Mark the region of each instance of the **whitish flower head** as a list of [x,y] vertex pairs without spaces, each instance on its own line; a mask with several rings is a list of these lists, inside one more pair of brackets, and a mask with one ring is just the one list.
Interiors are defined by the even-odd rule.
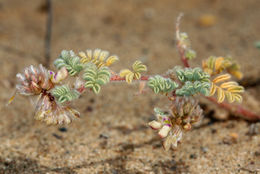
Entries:
[[36,105],[35,112],[35,119],[38,120],[45,122],[48,124],[68,124],[72,122],[72,120],[80,116],[79,112],[67,106],[63,106],[63,105],[57,103],[54,98],[50,93],[45,93],[47,94],[42,94],[40,95]]
[[[57,88],[54,88],[56,83],[58,83],[64,79],[68,76],[68,71],[64,68],[62,68],[56,73],[49,71],[41,65],[38,68],[31,66],[25,69],[23,74],[17,74],[18,82],[16,87],[18,93],[29,96],[32,95],[38,95],[38,98],[35,110],[35,119],[43,121],[49,124],[66,124],[70,123],[75,118],[79,117],[79,112],[67,106],[61,104],[57,102],[59,98],[53,95],[52,93]],[[11,101],[14,98],[12,97]],[[69,97],[70,96],[64,96]]]
[[186,130],[190,130],[192,125],[199,122],[202,118],[203,111],[198,104],[198,101],[191,97],[176,97],[171,106],[171,110],[172,120],[178,125],[182,127],[182,129]]
[[154,129],[159,130],[158,135],[162,138],[164,138],[163,147],[164,145],[165,150],[169,150],[172,147],[177,147],[178,142],[181,140],[182,136],[182,132],[181,128],[177,125],[171,120],[171,116],[169,114],[161,112],[158,108],[155,108],[156,115],[157,119],[157,121],[155,121],[155,120],[149,123],[150,127]]
[[160,137],[165,139],[164,140],[163,145],[166,150],[169,150],[172,146],[173,148],[177,147],[178,142],[181,140],[183,131],[185,131],[190,130],[192,125],[200,120],[202,116],[202,110],[199,106],[197,101],[191,98],[185,97],[176,97],[176,99],[174,100],[172,105],[170,115],[169,113],[165,113],[156,108],[154,110],[156,114],[157,120],[152,121],[149,123],[150,127],[154,129],[160,131],[158,133]]
[[51,81],[51,76],[47,69],[46,69],[41,65],[39,65],[39,68],[32,66],[25,68],[24,72],[25,73],[21,74],[20,73],[16,75],[18,79],[18,83],[16,86],[17,92],[23,95],[38,95],[44,90],[50,90],[54,86],[52,82]]

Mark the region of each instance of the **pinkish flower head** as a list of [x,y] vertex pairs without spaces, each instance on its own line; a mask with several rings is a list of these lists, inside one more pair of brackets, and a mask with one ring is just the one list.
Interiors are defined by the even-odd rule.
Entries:
[[47,91],[53,88],[54,86],[52,82],[51,81],[51,76],[46,68],[45,68],[41,65],[39,65],[39,68],[32,66],[25,68],[24,73],[22,74],[20,73],[16,75],[18,79],[18,83],[16,86],[17,92],[23,95],[39,95],[43,90]]

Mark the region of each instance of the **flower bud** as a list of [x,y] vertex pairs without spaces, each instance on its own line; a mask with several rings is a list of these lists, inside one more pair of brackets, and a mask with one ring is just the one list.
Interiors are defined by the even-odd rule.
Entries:
[[63,80],[67,78],[68,74],[68,72],[66,68],[64,67],[63,67],[53,76],[52,81],[54,83],[58,83]]
[[168,125],[164,125],[159,132],[160,133],[158,133],[161,138],[165,138],[168,134],[171,129],[172,128]]
[[183,128],[183,129],[188,131],[189,130],[191,129],[191,125],[192,124],[188,123],[184,125]]
[[163,125],[159,122],[154,120],[154,121],[149,122],[148,124],[151,128],[156,130],[161,128],[162,126]]

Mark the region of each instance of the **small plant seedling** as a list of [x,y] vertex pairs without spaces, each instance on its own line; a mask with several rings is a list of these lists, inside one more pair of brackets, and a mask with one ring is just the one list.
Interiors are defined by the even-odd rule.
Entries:
[[[188,61],[196,58],[196,52],[192,50],[189,38],[187,34],[179,31],[180,16],[177,21],[176,32],[177,47],[184,67],[176,66],[168,70],[163,75],[144,75],[147,70],[147,66],[137,59],[129,69],[123,69],[118,73],[114,72],[110,66],[120,59],[116,55],[112,55],[108,52],[100,49],[90,50],[76,54],[71,50],[63,50],[60,55],[54,62],[57,72],[48,70],[40,64],[38,67],[32,66],[25,68],[23,73],[18,73],[17,78],[16,93],[27,96],[37,96],[34,119],[42,121],[48,124],[67,124],[71,123],[73,119],[80,117],[80,113],[75,109],[70,107],[70,103],[75,100],[87,90],[92,91],[96,94],[100,93],[102,88],[109,83],[117,81],[124,81],[131,85],[134,81],[140,84],[140,92],[147,86],[153,92],[159,95],[163,95],[169,99],[170,106],[167,112],[157,108],[153,108],[157,119],[147,123],[150,127],[158,131],[159,136],[163,139],[163,147],[168,151],[171,147],[175,148],[185,132],[190,130],[194,124],[198,124],[203,117],[203,111],[200,106],[198,100],[198,96],[203,96],[225,108],[243,116],[249,119],[260,119],[258,116],[244,109],[239,105],[231,105],[227,103],[242,102],[242,94],[245,89],[232,79],[241,79],[243,75],[238,64],[230,57],[218,57],[212,56],[207,59],[202,61],[202,66],[191,68]],[[68,83],[68,79],[74,79],[74,83]],[[14,100],[14,95],[9,101],[10,104]]]

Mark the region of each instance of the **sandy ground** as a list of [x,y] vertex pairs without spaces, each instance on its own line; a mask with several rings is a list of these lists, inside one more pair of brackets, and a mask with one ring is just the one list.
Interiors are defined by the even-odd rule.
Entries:
[[[129,173],[180,173],[203,174],[260,173],[260,135],[257,130],[252,132],[252,123],[236,118],[219,121],[206,116],[201,126],[185,134],[181,144],[177,150],[166,152],[162,148],[160,140],[155,132],[147,127],[147,122],[154,118],[153,107],[166,107],[168,102],[165,98],[149,93],[139,96],[134,95],[138,89],[136,85],[128,86],[124,84],[110,84],[103,88],[101,93],[97,97],[92,93],[87,93],[74,104],[81,111],[82,118],[68,126],[62,127],[48,126],[33,120],[33,108],[28,99],[18,96],[10,107],[4,107],[15,88],[15,74],[22,71],[24,67],[31,64],[36,65],[44,62],[44,41],[46,14],[41,0],[0,0],[0,70],[0,103],[1,107],[0,116],[0,174],[17,173],[110,173],[114,174]],[[182,21],[181,28],[188,33],[192,41],[193,48],[197,51],[198,58],[192,62],[193,66],[200,65],[201,60],[211,55],[231,55],[242,64],[246,78],[254,82],[248,88],[249,93],[256,101],[251,108],[259,109],[259,83],[258,79],[260,62],[260,51],[254,47],[254,42],[260,39],[260,0],[194,0],[190,1],[166,0],[159,1],[153,0],[79,0],[75,1],[65,0],[53,0],[54,12],[52,47],[52,61],[56,58],[62,49],[84,50],[88,48],[101,48],[119,56],[121,61],[113,67],[117,71],[128,66],[135,60],[141,58],[148,66],[149,74],[162,73],[180,63],[177,52],[174,46],[174,30],[176,18],[180,12],[184,12],[185,16]],[[215,16],[216,20],[211,27],[203,27],[198,24],[199,17],[208,14]],[[238,138],[233,140],[231,134],[237,134]]]

